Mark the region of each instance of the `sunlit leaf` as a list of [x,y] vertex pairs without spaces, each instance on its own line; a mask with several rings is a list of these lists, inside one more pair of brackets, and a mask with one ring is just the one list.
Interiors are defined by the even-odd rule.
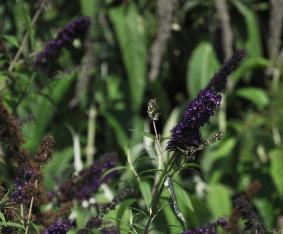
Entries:
[[191,56],[188,62],[187,69],[187,90],[191,97],[192,98],[194,98],[200,90],[204,88],[213,75],[218,69],[219,67],[219,63],[213,48],[208,42],[202,42],[198,44],[198,45],[193,51]]

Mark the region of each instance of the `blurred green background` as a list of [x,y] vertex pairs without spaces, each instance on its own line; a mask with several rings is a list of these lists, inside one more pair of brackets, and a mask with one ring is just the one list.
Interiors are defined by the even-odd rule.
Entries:
[[[34,152],[44,135],[50,132],[55,138],[56,144],[54,158],[45,169],[47,189],[52,189],[59,182],[63,181],[82,165],[86,166],[93,159],[99,159],[104,152],[118,151],[120,179],[117,184],[109,186],[113,195],[134,177],[129,159],[139,173],[156,167],[147,159],[153,155],[153,142],[142,133],[150,131],[150,122],[146,113],[146,105],[150,98],[156,98],[159,105],[160,118],[157,127],[164,137],[169,137],[171,128],[176,124],[188,104],[205,85],[236,47],[245,49],[249,54],[239,68],[230,76],[227,93],[218,112],[203,130],[202,135],[206,138],[220,130],[224,131],[223,139],[198,155],[196,162],[201,166],[193,170],[184,170],[174,178],[179,204],[189,226],[202,225],[223,215],[230,216],[232,209],[232,197],[242,192],[254,181],[260,181],[261,189],[251,200],[268,230],[276,227],[283,228],[283,149],[282,144],[283,122],[283,84],[282,80],[283,62],[282,37],[283,9],[281,1],[245,0],[131,0],[125,1],[113,0],[48,1],[34,25],[32,21],[41,1],[8,0],[0,2],[0,86],[1,94],[12,112],[22,124],[22,130],[26,140],[25,147]],[[64,50],[59,59],[58,68],[53,76],[47,76],[35,70],[31,65],[35,55],[66,23],[81,15],[91,16],[92,21],[90,32],[84,41],[76,40],[71,48]],[[140,213],[132,207],[144,209],[150,204],[151,179],[146,177],[139,180],[140,197],[127,200],[109,215],[125,233],[138,227]],[[182,230],[170,207],[166,206],[161,212],[156,223],[156,233],[177,233]],[[88,209],[76,208],[73,213],[79,218],[79,225],[83,224],[93,211]],[[0,163],[0,180],[9,183],[9,169],[4,163]],[[8,67],[21,45],[24,49],[13,70],[8,73]],[[96,196],[98,200],[107,201],[103,188]],[[164,227],[164,221],[177,227]],[[24,34],[28,39],[23,43]],[[169,195],[164,191],[164,198]]]

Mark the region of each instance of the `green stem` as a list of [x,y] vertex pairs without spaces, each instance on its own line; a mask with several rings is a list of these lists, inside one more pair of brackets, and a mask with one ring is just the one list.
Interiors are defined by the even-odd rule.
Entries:
[[[157,207],[158,203],[164,188],[164,185],[165,179],[168,174],[172,168],[172,167],[174,163],[174,154],[170,159],[162,174],[159,178],[156,188],[160,188],[156,190],[155,191],[153,195],[153,199],[151,203],[151,212],[148,220],[144,229],[143,234],[147,234],[148,232],[149,227],[155,215],[155,211]],[[168,168],[169,168],[169,170],[165,169]],[[159,192],[156,192],[157,191]]]
[[96,106],[91,106],[89,111],[88,130],[87,143],[86,150],[87,166],[88,166],[92,165],[94,157],[95,151],[96,151],[95,146],[95,139],[96,125],[96,121],[97,111],[95,107]]

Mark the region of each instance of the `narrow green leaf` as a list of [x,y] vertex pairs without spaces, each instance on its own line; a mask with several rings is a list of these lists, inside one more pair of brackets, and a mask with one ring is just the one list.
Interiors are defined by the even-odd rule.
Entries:
[[104,111],[100,113],[106,118],[108,124],[113,128],[117,141],[122,148],[126,146],[128,143],[128,138],[126,133],[124,129],[114,116],[109,112]]
[[172,203],[172,207],[176,216],[179,220],[181,222],[186,223],[184,216],[180,210],[178,203],[176,194],[175,190],[174,185],[170,177],[167,177],[165,180],[164,184],[168,191],[169,192]]
[[64,173],[66,172],[66,169],[70,167],[70,162],[73,158],[73,149],[72,147],[68,147],[60,151],[55,151],[52,158],[47,164],[44,168],[43,172],[45,176],[44,177],[44,182],[46,190],[50,190],[54,189],[58,182],[58,178],[60,178],[64,177]]
[[[160,203],[161,203],[162,210],[160,211],[164,213],[166,219],[166,223],[162,223],[162,227],[161,227],[164,232],[161,233],[169,233],[172,234],[177,233],[181,233],[183,229],[181,225],[179,224],[179,220],[176,216],[173,210],[170,205],[171,204],[170,199],[170,197],[168,191],[162,193],[162,198],[166,198],[165,199],[161,199]],[[165,231],[166,229],[166,232]]]
[[30,17],[30,14],[27,3],[22,0],[18,0],[17,3],[18,5],[19,3],[19,8],[22,12],[23,17],[25,26],[26,31],[27,29],[27,33],[28,33],[32,48],[34,48],[35,40],[35,34],[34,27],[32,27],[32,21]]
[[230,191],[224,186],[220,184],[211,184],[209,188],[208,197],[208,204],[210,208],[212,215],[215,220],[221,216],[226,215],[230,215],[231,213],[232,207],[230,195]]
[[30,149],[28,150],[34,151],[38,145],[42,138],[48,125],[55,113],[57,104],[59,104],[69,89],[75,76],[73,75],[66,75],[59,80],[54,81],[50,86],[51,87],[46,88],[43,92],[46,96],[35,95],[34,97],[29,97],[25,100],[24,100],[20,111],[26,112],[23,116],[31,111],[33,115],[35,120],[31,122],[24,125],[23,128],[23,133],[26,139],[25,148]]
[[94,16],[95,10],[97,5],[97,1],[95,0],[90,1],[88,0],[80,0],[80,3],[83,15],[88,16]]
[[148,209],[150,208],[151,203],[152,199],[151,190],[152,190],[148,182],[144,180],[138,180],[139,187],[144,200],[146,204]]
[[270,173],[277,190],[280,195],[281,200],[283,196],[283,179],[282,181],[283,175],[283,169],[282,171],[283,165],[283,154],[282,150],[272,150],[270,154],[270,162],[271,160]]
[[17,48],[19,47],[19,43],[18,39],[14,36],[10,35],[4,35],[3,37],[8,43]]
[[[201,163],[201,167],[204,171],[206,175],[210,175],[211,170],[212,171],[214,163],[218,160],[225,157],[229,157],[236,144],[236,142],[235,138],[229,138],[217,143],[211,147],[210,147],[206,150],[204,155],[202,158]],[[210,176],[209,179],[212,179]]]
[[146,64],[147,56],[145,35],[144,31],[144,27],[134,3],[130,3],[125,6],[124,5],[114,8],[109,11],[109,15],[117,35],[118,42],[121,50],[124,63],[127,73],[131,97],[132,110],[135,111],[139,110],[144,100],[144,94],[146,82]]
[[263,109],[268,105],[269,101],[269,99],[266,93],[263,89],[257,88],[250,87],[246,88],[242,88],[236,91],[236,95],[250,101],[251,102],[255,104],[258,108],[262,110]]
[[186,206],[188,208],[193,212],[194,212],[194,208],[191,200],[189,196],[187,191],[182,188],[181,186],[176,183],[174,183],[176,193],[177,197],[177,199],[181,201],[185,207]]
[[262,216],[262,221],[267,229],[272,231],[273,225],[276,221],[277,214],[276,216],[275,211],[275,207],[273,207],[273,203],[267,198],[253,198],[253,202],[255,205],[260,215],[261,218]]
[[231,74],[231,78],[229,78],[233,81],[234,85],[241,79],[244,74],[258,68],[264,67],[268,67],[270,64],[270,63],[267,59],[259,57],[248,57],[242,62],[240,66],[236,71]]
[[187,69],[187,90],[190,95],[192,98],[196,96],[198,92],[206,86],[208,82],[216,71],[218,70],[219,66],[220,66],[213,48],[208,42],[201,42],[193,51],[191,56],[188,62]]
[[121,230],[121,234],[126,233],[130,233],[126,231],[125,230],[129,229],[127,224],[125,223],[129,223],[129,214],[128,216],[127,211],[129,211],[129,207],[137,200],[133,199],[129,199],[123,202],[122,202],[118,209],[116,218],[117,222],[118,231],[119,230]]
[[236,6],[236,7],[240,13],[241,14],[242,14],[245,19],[248,38],[245,44],[246,44],[245,47],[248,52],[249,56],[254,57],[261,57],[262,53],[262,47],[258,21],[256,15],[253,11],[253,10],[248,7],[240,1],[236,0],[231,2]]
[[9,222],[0,222],[0,226],[11,227],[12,227],[25,230],[25,227],[24,226],[17,223]]
[[2,222],[6,222],[6,220],[4,215],[1,211],[0,214],[0,219]]

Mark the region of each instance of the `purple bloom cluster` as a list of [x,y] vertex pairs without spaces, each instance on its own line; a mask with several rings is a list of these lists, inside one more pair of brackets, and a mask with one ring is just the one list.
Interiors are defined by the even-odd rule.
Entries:
[[241,217],[245,220],[245,229],[246,231],[250,230],[252,232],[259,233],[257,234],[262,234],[266,233],[266,231],[258,216],[250,202],[246,198],[242,196],[235,199],[234,204],[235,202],[235,206],[240,213]]
[[17,203],[20,204],[29,204],[30,201],[32,196],[36,193],[37,189],[35,188],[37,187],[36,182],[39,178],[40,177],[38,169],[35,165],[29,163],[25,163],[20,167],[18,175],[15,180],[14,191],[12,194],[12,200]]
[[103,234],[119,234],[120,232],[115,228],[105,228],[107,229],[102,229],[101,232]]
[[106,176],[103,177],[103,174],[108,170],[112,168],[116,165],[116,154],[112,153],[105,155],[104,161],[98,162],[99,161],[94,162],[92,166],[81,171],[78,176],[75,176],[61,185],[55,195],[59,200],[64,202],[74,200],[74,199],[79,200],[87,200],[91,197],[93,193],[97,191],[102,183],[106,182],[116,174],[114,172],[110,173]]
[[187,109],[183,118],[172,130],[172,136],[170,140],[167,145],[167,149],[170,150],[185,149],[190,146],[198,146],[201,142],[200,129],[209,119],[214,113],[217,108],[220,105],[221,97],[220,93],[223,92],[227,82],[227,78],[235,68],[239,65],[240,61],[244,58],[245,54],[242,50],[237,50],[234,54],[221,68],[213,77],[207,87],[199,93],[197,97],[192,101]]
[[90,18],[85,16],[81,16],[81,17],[69,23],[60,31],[55,39],[48,41],[43,51],[40,52],[36,55],[35,66],[39,68],[44,68],[48,63],[49,62],[53,62],[58,56],[62,48],[66,47],[71,44],[74,39],[84,37],[90,26]]
[[51,225],[46,229],[45,229],[43,233],[46,234],[66,234],[71,228],[75,227],[75,223],[74,220],[57,220],[56,222]]
[[183,232],[183,234],[216,234],[217,228],[218,227],[224,228],[227,227],[228,223],[228,222],[225,218],[221,218],[216,221],[217,222],[211,223],[210,223],[204,227],[199,227],[189,230]]

